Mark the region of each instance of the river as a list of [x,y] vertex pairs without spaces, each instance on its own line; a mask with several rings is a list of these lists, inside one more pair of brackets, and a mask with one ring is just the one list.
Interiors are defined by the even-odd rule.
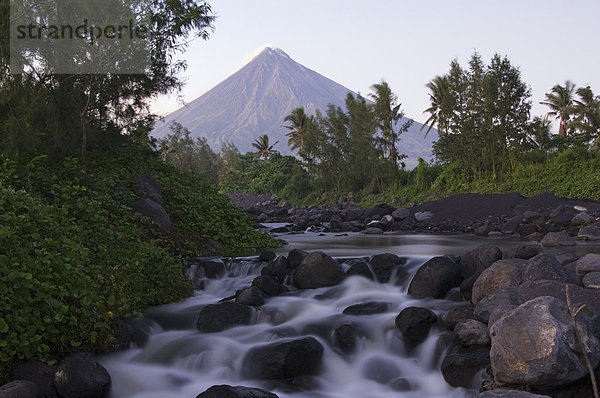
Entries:
[[[444,380],[439,369],[445,350],[443,342],[446,337],[440,329],[434,327],[425,341],[415,349],[406,347],[394,323],[395,318],[402,309],[411,306],[427,307],[438,314],[458,305],[454,300],[417,300],[406,295],[407,285],[396,286],[392,283],[381,284],[357,276],[348,278],[336,287],[299,291],[293,294],[268,299],[259,312],[255,324],[237,327],[219,333],[203,334],[196,330],[195,323],[199,312],[206,304],[212,304],[248,286],[262,267],[250,258],[227,263],[227,275],[221,279],[206,281],[204,290],[195,291],[193,296],[181,302],[147,309],[144,320],[152,327],[152,334],[144,348],[133,348],[101,357],[100,361],[108,370],[112,378],[111,398],[193,398],[213,385],[224,384],[264,388],[283,398],[322,398],[437,397],[441,398],[474,396],[472,391],[450,387]],[[468,235],[420,235],[398,234],[372,235],[350,234],[346,236],[308,234],[279,236],[290,243],[277,252],[283,255],[294,247],[308,251],[321,250],[334,257],[359,257],[388,252],[408,258],[406,266],[412,272],[434,255],[461,254],[483,244],[493,244],[505,251],[524,242],[502,237],[484,238]],[[274,383],[245,379],[240,376],[243,358],[250,348],[263,344],[308,335],[316,337],[325,348],[323,367],[307,387],[295,391]],[[363,335],[355,352],[349,356],[332,345],[333,328],[350,321]],[[349,306],[368,301],[389,302],[389,311],[380,314],[364,316],[343,315],[342,311]],[[580,245],[570,250],[578,255],[597,249],[591,246]]]

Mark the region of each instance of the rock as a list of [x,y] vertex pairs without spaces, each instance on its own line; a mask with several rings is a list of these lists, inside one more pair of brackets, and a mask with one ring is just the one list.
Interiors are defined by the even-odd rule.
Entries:
[[391,224],[394,220],[393,216],[389,215],[386,215],[382,217],[380,222],[383,226],[387,226]]
[[600,272],[600,254],[590,253],[578,259],[575,263],[575,269],[578,276],[582,277],[591,272]]
[[0,387],[0,398],[43,398],[45,397],[39,389],[36,384],[30,381],[24,380],[15,380],[4,385]]
[[142,198],[130,204],[130,207],[135,211],[149,218],[153,221],[157,222],[161,229],[165,233],[169,233],[171,226],[171,221],[169,216],[163,207],[159,204],[155,202],[148,198]]
[[159,183],[151,176],[147,174],[138,174],[133,177],[133,181],[136,187],[136,191],[139,196],[144,196],[161,206],[164,204],[161,192],[161,187]]
[[530,393],[526,391],[522,391],[501,389],[483,392],[477,395],[477,398],[550,398],[550,396],[545,395],[541,395]]
[[473,286],[471,302],[475,305],[482,299],[490,296],[503,287],[512,286],[519,286],[522,282],[522,278],[525,267],[526,261],[518,259],[511,259],[509,260],[500,260],[495,262],[478,277]]
[[497,246],[481,246],[465,254],[461,258],[460,265],[463,277],[466,279],[473,275],[479,276],[481,273],[495,262],[502,259],[502,252]]
[[400,279],[406,275],[406,271],[401,267],[406,263],[406,259],[390,253],[374,255],[369,262],[370,266],[374,273],[377,280],[382,283],[389,282],[392,275],[396,272],[396,276]]
[[196,398],[278,398],[278,396],[270,392],[261,389],[238,386],[233,387],[228,385],[216,385],[211,387],[203,393],[199,394]]
[[429,211],[423,211],[421,212],[416,212],[414,216],[416,221],[419,222],[423,222],[431,220],[434,216],[434,213],[433,213]]
[[541,242],[543,246],[548,247],[574,246],[576,243],[575,239],[563,232],[548,232],[544,237]]
[[362,276],[370,280],[374,280],[374,276],[369,267],[368,264],[361,260],[357,259],[354,259],[347,262],[350,267],[346,272],[346,276]]
[[533,245],[529,244],[530,245],[520,245],[511,250],[509,258],[517,258],[527,260],[531,259],[537,255],[541,252],[541,248],[537,245]]
[[520,305],[521,303],[518,296],[518,289],[512,286],[508,286],[497,290],[493,295],[484,298],[479,301],[474,310],[474,318],[480,321],[489,324],[489,319],[492,312],[501,308],[508,308],[512,310],[514,307]]
[[543,253],[536,256],[528,261],[523,276],[523,281],[546,280],[556,280],[576,284],[580,283],[576,279],[575,275],[570,274],[558,261],[552,254]]
[[435,298],[442,298],[453,288],[459,286],[461,275],[461,271],[459,266],[448,257],[442,256],[432,258],[420,267],[415,274],[408,288],[408,294],[418,298],[432,297]]
[[388,311],[390,307],[390,303],[380,302],[366,302],[364,303],[356,304],[348,307],[343,310],[343,314],[350,315],[370,315],[375,314],[384,313]]
[[287,257],[283,256],[278,256],[275,260],[270,261],[261,271],[262,276],[270,276],[276,281],[280,283],[285,283],[288,276],[292,273],[293,269],[290,265]]
[[437,319],[436,315],[431,311],[429,309],[417,307],[409,307],[402,310],[396,318],[395,323],[396,327],[401,331],[406,341],[413,346],[418,345],[426,339],[429,333],[430,328],[436,323]]
[[544,250],[545,253],[553,255],[561,265],[566,265],[576,260],[577,260],[577,258],[574,254],[566,252],[564,250],[556,248],[552,248],[554,249]]
[[383,234],[383,230],[380,228],[374,227],[370,227],[363,230],[363,234],[369,235],[373,234],[371,235]]
[[511,311],[518,307],[517,305],[507,305],[494,309],[490,314],[488,320],[488,331],[494,323],[506,314]]
[[289,291],[287,287],[275,281],[271,276],[266,275],[262,275],[254,278],[252,285],[257,287],[265,297],[273,297],[278,296],[285,293]]
[[410,383],[407,379],[400,377],[393,380],[389,383],[389,386],[393,391],[404,392],[412,391],[412,387]]
[[586,226],[583,227],[579,230],[578,237],[586,240],[595,241],[599,241],[600,239],[600,224],[599,222]]
[[587,274],[586,274],[583,279],[582,281],[585,288],[592,289],[600,289],[600,272],[591,272]]
[[[587,375],[587,369],[580,354],[581,349],[575,339],[569,313],[565,303],[552,297],[544,296],[526,302],[496,321],[490,331],[492,342],[490,353],[492,370],[497,383],[512,385],[529,385],[533,387],[548,390],[577,381]],[[591,332],[590,326],[579,318],[578,332],[594,369],[600,362],[600,342]]]
[[236,303],[249,306],[259,306],[263,305],[265,301],[260,289],[256,286],[251,286],[251,287],[241,290],[236,293]]
[[[11,380],[23,380],[33,382],[39,390],[42,397],[49,398],[53,398],[57,397],[57,392],[54,383],[55,370],[48,365],[40,362],[26,362],[24,363],[19,363],[12,368],[11,376]],[[0,397],[4,397],[1,392]]]
[[113,319],[112,322],[116,342],[112,345],[119,350],[128,349],[132,347],[132,345],[138,347],[144,347],[148,341],[153,329],[154,322],[148,318],[143,318],[133,317],[135,318],[119,319]]
[[441,371],[443,376],[447,383],[454,387],[475,388],[480,388],[474,384],[474,378],[481,370],[486,368],[490,363],[489,348],[486,346],[473,346],[466,348],[461,348],[456,352],[448,354],[443,360],[441,366]]
[[476,345],[486,345],[490,344],[490,337],[487,326],[481,322],[472,319],[458,324],[454,330],[452,339],[455,344],[465,347]]
[[555,209],[552,213],[553,218],[552,220],[553,224],[559,227],[565,227],[569,225],[574,215],[574,210],[572,206],[566,205],[562,205]]
[[538,231],[538,227],[537,225],[532,223],[528,223],[528,224],[520,224],[516,232],[522,237],[526,237],[527,236],[537,232]]
[[295,270],[293,278],[294,286],[300,289],[310,289],[336,285],[345,278],[345,274],[338,262],[329,256],[322,252],[317,251],[309,254]]
[[290,379],[300,376],[308,375],[316,373],[320,368],[323,356],[324,350],[323,346],[313,337],[305,337],[305,338],[269,344],[253,348],[247,353],[243,360],[242,373],[247,377],[271,380]]
[[592,217],[587,213],[586,212],[582,212],[577,214],[571,219],[570,223],[573,225],[581,226],[589,223],[592,221]]
[[400,369],[391,361],[385,358],[379,357],[373,357],[364,362],[363,369],[363,373],[365,378],[376,382],[380,384],[386,384],[397,378],[401,373]]
[[344,324],[334,329],[334,345],[339,348],[346,353],[351,353],[355,350],[356,346],[359,336],[356,329],[353,325],[349,324]]
[[226,269],[224,263],[220,261],[207,260],[203,259],[190,259],[188,266],[188,274],[192,281],[196,281],[204,278],[213,279],[217,279],[223,277],[225,273]]
[[198,330],[204,333],[212,333],[219,332],[237,326],[251,324],[254,316],[254,310],[252,307],[233,302],[225,302],[221,303],[208,305],[201,310],[197,322],[197,326]]
[[511,218],[501,227],[501,232],[504,234],[511,235],[515,233],[519,227],[521,223],[521,217],[519,216],[515,216]]
[[475,282],[477,279],[478,275],[473,275],[461,282],[460,286],[459,287],[461,293],[465,300],[471,301],[472,297],[472,292],[473,286]]
[[460,323],[468,320],[473,319],[473,307],[470,305],[466,306],[455,307],[442,316],[440,322],[440,326],[444,329],[449,331],[453,331],[456,325]]
[[54,383],[58,393],[61,398],[101,398],[108,397],[111,385],[111,377],[105,368],[101,365],[88,353],[76,353],[66,358],[57,368],[54,378]]
[[259,256],[259,261],[264,262],[269,262],[273,260],[277,257],[275,253],[271,251],[262,251]]
[[363,216],[366,222],[373,220],[380,220],[384,215],[391,214],[395,209],[386,204],[379,204],[372,208],[364,209]]
[[411,213],[409,212],[411,211],[406,208],[402,208],[402,207],[393,211],[391,215],[392,215],[393,219],[397,221],[401,221],[409,217]]

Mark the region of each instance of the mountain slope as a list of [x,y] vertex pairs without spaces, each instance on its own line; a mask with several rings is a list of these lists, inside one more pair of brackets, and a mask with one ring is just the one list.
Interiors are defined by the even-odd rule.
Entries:
[[[172,121],[177,121],[189,129],[194,137],[205,137],[213,150],[219,151],[223,143],[233,142],[242,153],[254,150],[252,144],[261,134],[268,134],[272,142],[280,141],[275,148],[285,155],[291,153],[284,135],[288,130],[282,127],[284,118],[295,108],[303,106],[308,114],[314,114],[318,108],[324,112],[330,103],[343,107],[346,96],[351,90],[309,69],[294,61],[283,51],[277,48],[267,47],[247,65],[207,92],[182,108],[168,115],[162,121],[158,121],[151,135],[160,138],[169,134],[169,126]],[[415,165],[418,157],[429,159],[431,155],[431,143],[438,137],[433,130],[425,141],[423,132],[418,131],[421,125],[415,122],[409,132],[403,134],[399,147],[400,152],[409,155],[409,166]]]

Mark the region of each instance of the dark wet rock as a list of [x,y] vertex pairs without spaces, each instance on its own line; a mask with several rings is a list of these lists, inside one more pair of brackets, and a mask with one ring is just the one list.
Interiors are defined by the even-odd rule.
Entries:
[[283,284],[277,282],[273,277],[266,275],[262,275],[254,278],[252,285],[257,287],[265,297],[273,297],[278,296],[285,293],[290,290]]
[[278,282],[284,284],[288,276],[292,273],[293,269],[289,264],[288,258],[284,256],[279,256],[274,260],[273,260],[266,265],[261,271],[262,275],[270,276]]
[[453,288],[459,285],[461,277],[461,271],[459,266],[448,257],[442,256],[432,258],[418,269],[409,285],[408,294],[418,298],[424,298],[428,297],[437,298],[442,298]]
[[574,274],[569,273],[565,267],[559,263],[557,259],[552,254],[543,253],[534,257],[527,262],[523,277],[523,281],[546,280],[556,280],[571,283],[578,284],[579,282]]
[[144,347],[152,333],[153,321],[145,318],[130,318],[128,319],[113,319],[112,323],[116,341],[113,345],[116,349],[128,349],[133,345],[139,347]]
[[474,319],[473,308],[470,304],[468,305],[463,305],[452,309],[442,316],[440,322],[440,326],[444,329],[449,331],[453,331],[456,325],[462,322],[466,321],[470,319]]
[[479,275],[496,261],[502,259],[502,252],[497,246],[480,246],[471,251],[468,252],[461,257],[460,265],[463,277],[468,278],[473,275]]
[[339,348],[346,353],[352,353],[356,349],[356,345],[359,337],[358,333],[356,329],[353,325],[349,324],[344,324],[337,327],[334,331],[334,345]]
[[240,386],[216,385],[211,387],[203,393],[199,394],[196,398],[279,398],[276,394],[260,389]]
[[364,229],[362,233],[368,235],[374,235],[383,234],[383,229],[376,227],[369,227],[365,229]]
[[590,253],[582,257],[577,260],[574,264],[576,272],[578,276],[582,277],[591,272],[600,272],[600,254]]
[[596,290],[600,289],[600,272],[590,272],[583,277],[582,282],[584,287],[590,289],[596,289]]
[[563,232],[548,232],[544,237],[541,242],[543,246],[548,247],[574,246],[576,243],[575,239]]
[[466,348],[460,348],[455,352],[449,353],[442,362],[441,367],[442,374],[447,383],[454,387],[475,388],[480,388],[474,385],[474,378],[481,370],[487,368],[490,363],[489,346],[473,346]]
[[364,377],[369,380],[372,380],[380,384],[386,384],[399,377],[401,373],[399,368],[391,361],[385,358],[379,357],[373,357],[364,362],[363,370]]
[[452,341],[456,344],[465,347],[476,345],[486,345],[490,344],[490,337],[487,325],[472,319],[458,324],[454,329]]
[[406,378],[400,377],[393,380],[389,383],[389,386],[393,391],[404,392],[412,391],[412,387],[410,383]]
[[225,273],[226,268],[223,262],[219,261],[200,259],[190,259],[188,265],[190,278],[194,281],[202,278],[215,279],[221,278]]
[[[39,362],[26,362],[15,365],[12,369],[11,376],[11,380],[25,380],[34,383],[40,391],[41,397],[48,398],[52,398],[57,397],[57,392],[54,383],[55,370],[49,365]],[[4,397],[1,392],[0,397]]]
[[521,223],[521,217],[519,216],[514,216],[504,223],[501,228],[501,232],[505,234],[510,235],[514,234],[518,229]]
[[0,386],[0,398],[44,398],[44,396],[35,383],[25,380],[15,380],[4,385]]
[[277,257],[275,253],[271,251],[262,251],[259,256],[259,261],[264,262],[268,262],[273,260]]
[[257,286],[251,286],[251,287],[238,291],[236,295],[236,303],[244,305],[253,306],[259,306],[263,305],[265,301],[261,291]]
[[155,202],[148,198],[141,198],[131,203],[130,206],[134,211],[143,215],[149,218],[153,221],[157,222],[163,232],[168,233],[171,227],[171,220],[169,216],[163,207],[159,204]]
[[521,259],[528,260],[536,256],[541,252],[541,246],[535,245],[527,244],[529,245],[520,245],[511,250],[510,255],[509,253],[509,258],[516,258]]
[[367,263],[359,259],[354,259],[347,262],[350,267],[346,272],[346,276],[362,276],[370,280],[374,280],[374,276]]
[[[543,296],[526,302],[496,321],[490,330],[492,341],[490,355],[492,368],[496,382],[511,385],[527,385],[547,390],[574,382],[586,376],[587,370],[580,353],[581,349],[576,342],[569,312],[565,303],[553,297]],[[585,347],[591,363],[594,368],[600,363],[600,341],[595,337],[589,324],[580,318],[578,325],[578,333]]]
[[465,300],[471,301],[472,297],[472,292],[473,286],[478,277],[478,275],[473,275],[468,278],[462,281],[459,287],[461,293]]
[[529,223],[527,224],[523,224],[519,225],[516,232],[522,237],[524,237],[532,234],[537,232],[538,228],[537,224]]
[[430,221],[433,217],[434,219],[434,213],[429,211],[422,211],[420,212],[416,212],[414,215],[415,220],[418,222],[423,222]]
[[384,216],[392,213],[395,209],[386,204],[379,204],[372,208],[365,209],[362,215],[366,222],[373,220],[380,220]]
[[294,286],[301,289],[309,289],[335,285],[339,283],[345,278],[345,274],[338,262],[331,257],[322,252],[313,252],[308,255],[296,269],[293,278]]
[[161,206],[164,204],[161,192],[162,190],[160,184],[151,176],[147,174],[138,174],[133,177],[133,181],[136,188],[136,192],[139,196],[146,197]]
[[499,307],[493,310],[490,314],[488,318],[488,331],[494,323],[506,314],[518,307],[518,305],[504,305],[506,306]]
[[110,391],[111,383],[111,378],[107,370],[88,353],[77,353],[66,358],[57,368],[54,378],[54,383],[58,393],[61,398],[103,398],[107,397]]
[[577,258],[573,253],[565,252],[564,250],[557,248],[551,248],[553,249],[545,250],[544,253],[545,253],[553,255],[561,265],[566,265],[576,260],[577,260]]
[[489,323],[490,315],[495,311],[501,308],[511,309],[521,304],[518,293],[518,289],[512,285],[508,287],[505,287],[498,290],[492,295],[484,298],[479,301],[475,307],[473,315],[474,314],[475,319],[485,323]]
[[208,305],[201,310],[197,322],[197,327],[199,331],[206,333],[211,333],[220,332],[229,328],[242,325],[247,325],[251,324],[255,313],[252,307],[233,302],[226,302],[222,303]]
[[596,241],[600,240],[600,222],[596,222],[596,223],[586,226],[582,227],[579,231],[578,237],[581,238],[592,241]]
[[429,309],[417,307],[409,307],[402,310],[396,318],[395,323],[396,327],[401,331],[405,340],[414,347],[426,339],[432,326],[436,323],[437,319],[436,315],[431,311]]
[[572,225],[581,226],[589,223],[592,221],[592,217],[587,213],[586,212],[582,212],[577,214],[571,219],[571,223]]
[[363,303],[352,305],[348,307],[343,310],[343,314],[350,315],[369,315],[383,313],[387,312],[390,308],[390,304],[385,302],[367,302]]
[[409,209],[400,207],[402,208],[395,209],[391,214],[391,216],[397,221],[401,221],[409,217],[411,214]]
[[495,262],[478,277],[473,286],[471,301],[476,305],[481,299],[491,296],[498,290],[504,287],[511,286],[519,286],[523,280],[523,273],[525,269],[526,261],[519,259],[511,259],[507,260],[500,260]]
[[511,390],[503,389],[496,389],[498,390],[486,391],[481,393],[477,395],[477,398],[551,398],[547,395],[542,395],[530,393],[526,391]]
[[370,259],[369,263],[378,281],[382,283],[389,282],[392,275],[395,271],[397,277],[401,278],[402,276],[406,275],[406,271],[402,267],[407,260],[390,253],[381,254],[375,255]]
[[273,343],[253,348],[247,353],[243,360],[243,374],[248,377],[253,377],[270,380],[292,379],[296,377],[317,373],[321,365],[324,351],[323,347],[313,336],[299,339],[282,342]]

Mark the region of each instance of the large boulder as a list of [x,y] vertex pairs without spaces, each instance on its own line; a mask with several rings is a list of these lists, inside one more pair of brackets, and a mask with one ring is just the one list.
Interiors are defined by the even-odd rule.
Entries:
[[197,396],[196,398],[279,398],[276,394],[260,389],[241,386],[215,385]]
[[476,345],[486,345],[490,344],[490,337],[487,325],[472,319],[458,324],[454,329],[452,339],[455,344],[465,347]]
[[335,328],[333,337],[334,341],[334,345],[339,348],[346,353],[351,353],[355,350],[359,336],[359,335],[355,327],[351,324],[343,324]]
[[500,309],[509,309],[511,310],[515,307],[521,304],[518,295],[518,290],[516,287],[511,286],[505,287],[498,290],[491,296],[481,299],[477,304],[473,312],[474,318],[489,325],[489,318],[492,313]]
[[310,289],[336,285],[345,278],[345,274],[340,264],[331,257],[322,252],[317,251],[309,254],[296,269],[294,273],[293,280],[294,286],[300,289]]
[[[39,362],[25,362],[16,365],[12,368],[11,377],[12,380],[24,380],[32,382],[37,386],[40,391],[42,396],[46,398],[53,398],[57,397],[57,392],[54,383],[55,370],[49,365]],[[4,395],[0,394],[0,398]]]
[[258,287],[254,285],[236,292],[236,303],[243,304],[241,305],[255,306],[255,307],[263,305],[265,302],[264,297],[261,291]]
[[473,346],[466,348],[461,348],[454,352],[449,353],[443,360],[441,366],[441,371],[443,376],[447,383],[454,387],[475,388],[480,387],[474,385],[474,378],[481,370],[487,368],[490,363],[490,356],[488,346]]
[[246,355],[243,360],[242,371],[245,376],[255,378],[271,380],[292,379],[296,377],[313,374],[317,372],[321,366],[324,350],[323,346],[313,337],[306,337],[300,339],[269,344],[263,346],[252,348]]
[[401,221],[409,217],[411,214],[410,210],[406,208],[401,207],[393,211],[391,215],[395,221]]
[[503,253],[497,246],[480,246],[468,252],[461,257],[460,266],[464,278],[467,278],[473,275],[479,275],[496,261],[502,259]]
[[135,185],[137,194],[143,197],[147,197],[154,202],[162,206],[163,204],[163,200],[161,192],[161,187],[159,183],[151,176],[147,174],[138,174],[133,177],[133,181]]
[[449,331],[453,331],[456,326],[460,323],[474,318],[473,308],[470,304],[467,306],[463,305],[453,308],[446,313],[441,316],[440,322],[440,326],[444,329]]
[[278,296],[285,293],[290,290],[283,284],[277,282],[273,277],[266,275],[262,275],[257,277],[253,281],[252,286],[257,287],[265,297],[271,297]]
[[201,310],[197,322],[197,327],[199,331],[206,333],[211,333],[220,332],[229,328],[242,325],[248,325],[252,322],[255,312],[252,307],[234,302],[225,302],[221,303],[208,305]]
[[424,264],[418,269],[410,283],[407,293],[417,298],[424,298],[428,297],[437,298],[442,298],[453,288],[459,285],[461,278],[461,274],[460,267],[450,258],[446,256],[442,256],[432,258]]
[[548,232],[544,237],[541,242],[542,245],[546,247],[555,247],[570,246],[574,246],[576,243],[575,239],[563,232]]
[[130,204],[130,207],[135,211],[149,218],[153,221],[157,222],[163,232],[168,233],[171,227],[171,220],[169,216],[163,207],[159,204],[148,198],[142,198],[137,200]]
[[370,280],[374,280],[374,276],[372,271],[367,263],[359,259],[353,259],[346,262],[350,267],[346,272],[346,276],[362,276]]
[[88,353],[77,353],[68,357],[60,364],[55,373],[54,382],[57,392],[61,398],[103,398],[108,397],[111,385],[111,378],[107,370]]
[[600,240],[600,222],[598,222],[593,224],[583,227],[579,230],[578,237],[588,240],[592,241],[596,241]]
[[390,307],[390,303],[382,302],[371,301],[368,302],[352,305],[348,307],[343,310],[343,314],[350,315],[370,315],[375,314],[384,313],[388,311]]
[[590,253],[580,258],[574,263],[576,272],[578,276],[582,277],[591,272],[600,272],[600,254]]
[[410,345],[415,346],[424,341],[427,337],[432,326],[436,323],[437,319],[436,315],[431,311],[429,309],[417,307],[407,307],[401,311],[395,320],[395,325],[402,333],[404,338]]
[[518,259],[511,259],[507,260],[501,260],[497,261],[488,268],[478,277],[473,286],[471,300],[475,306],[481,299],[492,296],[496,291],[504,287],[511,286],[518,286],[522,283],[523,273],[525,269],[526,260]]
[[586,376],[588,372],[582,354],[582,348],[586,350],[591,363],[594,368],[600,364],[600,342],[587,322],[580,317],[578,323],[578,340],[575,334],[568,309],[565,303],[553,297],[542,296],[525,303],[503,316],[492,326],[490,331],[492,342],[490,354],[492,370],[497,383],[511,385],[528,385],[543,390],[550,390],[577,381]]
[[4,385],[0,386],[0,398],[45,398],[45,397],[36,385],[36,384],[30,381],[22,380],[15,380]]
[[395,273],[397,278],[402,279],[400,278],[406,275],[406,271],[401,267],[406,263],[406,259],[390,253],[381,254],[375,255],[370,259],[369,263],[378,281],[382,283],[389,282],[391,277]]
[[557,259],[552,254],[543,253],[534,257],[527,262],[523,277],[523,281],[546,280],[555,280],[572,283],[580,283],[576,279],[575,275],[569,273],[565,267],[559,263]]

